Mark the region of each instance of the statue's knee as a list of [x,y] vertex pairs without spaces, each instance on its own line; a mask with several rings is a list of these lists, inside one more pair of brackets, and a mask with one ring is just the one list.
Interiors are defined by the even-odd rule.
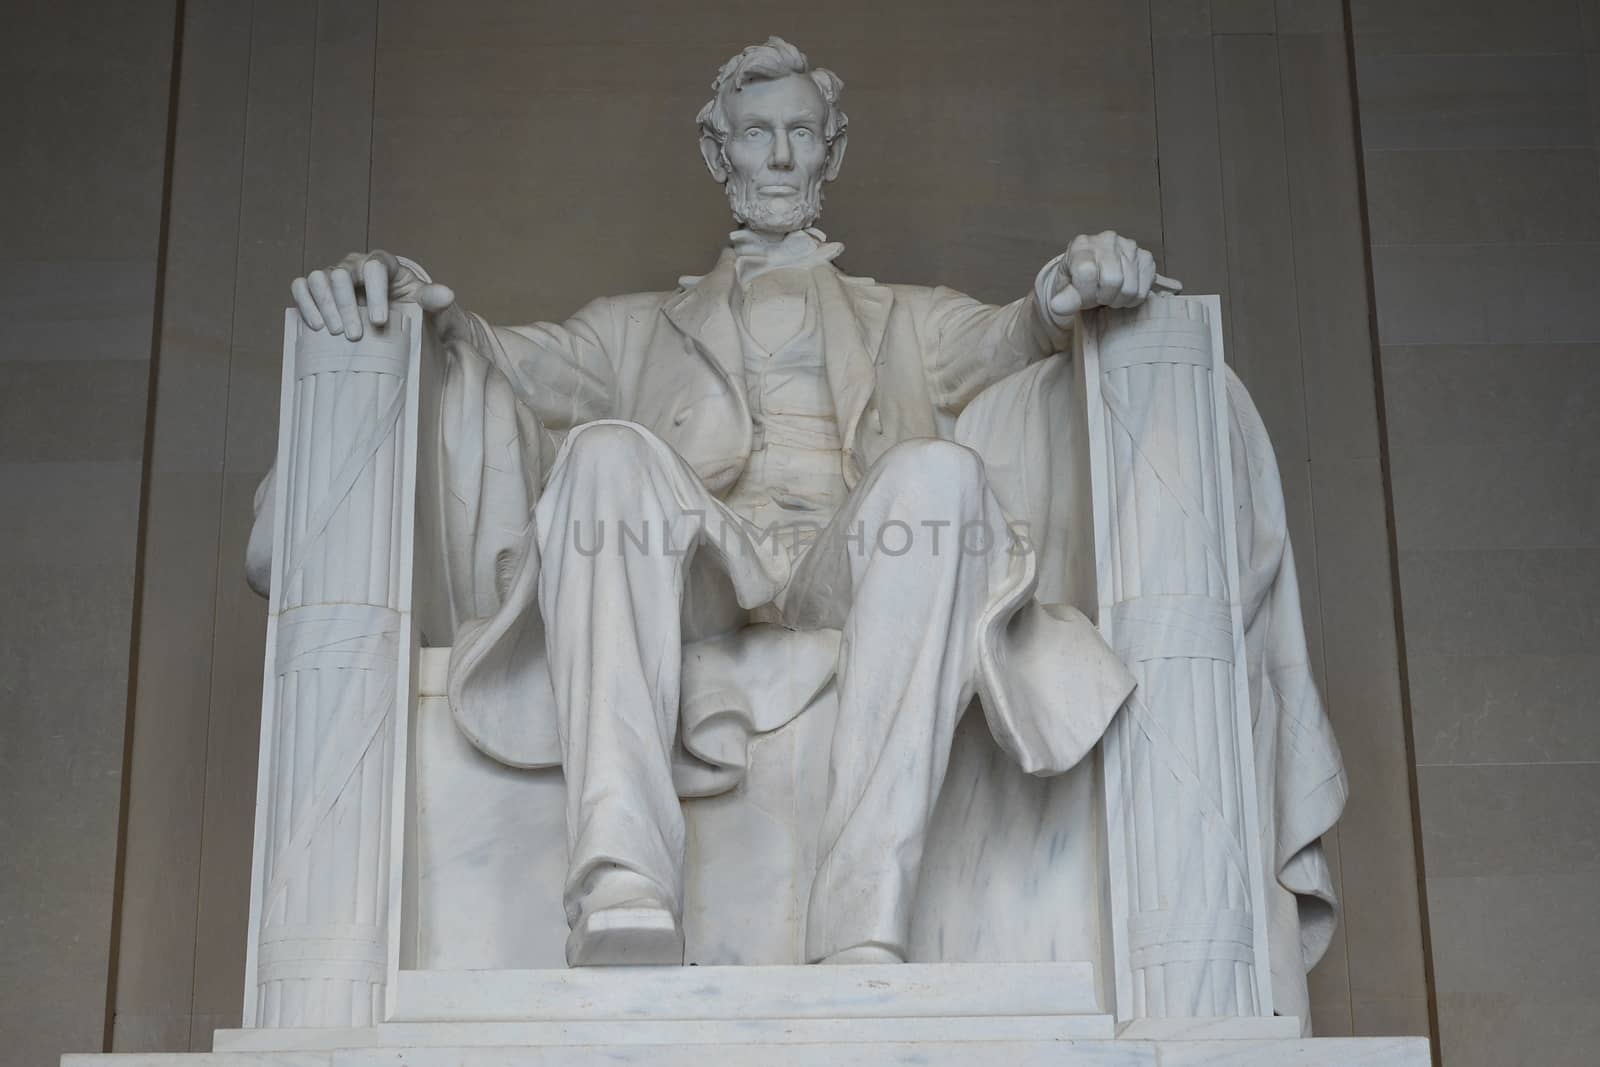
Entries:
[[919,438],[899,443],[883,455],[884,475],[899,484],[915,484],[936,491],[930,495],[936,498],[940,491],[975,492],[985,484],[983,462],[976,452],[964,446],[943,439]]
[[619,423],[601,423],[581,426],[573,430],[568,440],[565,464],[568,476],[591,478],[612,484],[627,484],[628,479],[647,474],[655,457],[643,429]]

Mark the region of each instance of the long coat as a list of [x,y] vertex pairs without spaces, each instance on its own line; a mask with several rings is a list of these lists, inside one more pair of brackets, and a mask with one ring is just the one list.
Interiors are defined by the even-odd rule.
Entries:
[[[566,430],[600,418],[635,422],[674,448],[714,495],[733,487],[748,460],[754,438],[740,347],[729,299],[735,271],[731,249],[705,277],[684,279],[678,290],[596,299],[565,324],[494,328],[478,318],[450,338],[444,398],[441,495],[454,627],[450,690],[452,711],[474,745],[503,762],[524,766],[557,765],[561,754],[536,602],[540,558],[528,517],[542,478]],[[829,387],[841,429],[843,477],[851,487],[890,446],[914,438],[951,437],[984,454],[997,444],[1038,454],[999,466],[1052,468],[1046,435],[1027,439],[993,420],[964,441],[957,418],[975,397],[1060,348],[1066,339],[1047,325],[1032,295],[1000,308],[947,289],[881,285],[828,267],[814,270]],[[1059,774],[1087,755],[1132,687],[1131,677],[1083,614],[1062,597],[1038,599],[1038,560],[1023,555],[980,630],[978,694],[996,738],[1030,773]],[[752,733],[773,729],[800,712],[832,673],[831,640],[756,630],[687,647],[681,703],[689,755],[676,770],[681,792],[696,796],[732,787],[743,773],[738,758],[711,761],[694,742],[701,723],[739,721]],[[766,679],[750,644],[785,641],[786,677]]]

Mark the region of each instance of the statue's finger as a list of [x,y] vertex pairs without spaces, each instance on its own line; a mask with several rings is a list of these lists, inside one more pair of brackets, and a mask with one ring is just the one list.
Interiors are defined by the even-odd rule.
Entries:
[[317,308],[304,277],[293,279],[291,286],[291,293],[296,307],[306,325],[313,330],[321,330],[325,328],[324,320]]
[[327,272],[315,269],[306,279],[310,294],[314,300],[329,332],[338,335],[344,333],[345,327],[334,297]]
[[1126,263],[1120,256],[1114,240],[1106,256],[1106,261],[1102,269],[1102,282],[1097,295],[1099,302],[1108,307],[1119,308],[1126,306],[1124,295],[1126,276]]
[[1157,275],[1153,254],[1148,251],[1141,249],[1138,254],[1139,276],[1139,295],[1141,299],[1148,297],[1154,284]]
[[1080,248],[1069,255],[1068,272],[1073,286],[1084,296],[1092,296],[1096,291],[1100,278],[1099,262],[1091,248]]
[[374,249],[365,257],[369,260],[376,260],[382,264],[391,279],[399,274],[403,266],[398,257],[387,251],[380,249]]
[[1124,274],[1121,262],[1113,252],[1101,259],[1098,264],[1098,284],[1095,290],[1095,303],[1104,306],[1119,306]]
[[331,272],[330,279],[334,297],[345,326],[345,335],[352,341],[361,339],[363,331],[363,322],[355,293],[352,275],[347,269],[339,268]]
[[1142,299],[1140,288],[1140,274],[1137,256],[1137,245],[1127,240],[1125,245],[1119,240],[1119,250],[1123,272],[1123,281],[1120,293],[1122,307],[1136,306]]
[[387,323],[389,309],[389,272],[381,261],[374,257],[368,257],[362,266],[361,271],[369,316],[374,326],[381,326]]

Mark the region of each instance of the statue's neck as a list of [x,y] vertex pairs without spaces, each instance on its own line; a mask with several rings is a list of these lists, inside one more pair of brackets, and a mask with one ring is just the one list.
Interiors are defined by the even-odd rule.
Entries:
[[794,233],[802,232],[799,230],[786,230],[782,231],[764,230],[746,226],[737,231],[744,234],[746,240],[752,241],[770,248],[779,246]]

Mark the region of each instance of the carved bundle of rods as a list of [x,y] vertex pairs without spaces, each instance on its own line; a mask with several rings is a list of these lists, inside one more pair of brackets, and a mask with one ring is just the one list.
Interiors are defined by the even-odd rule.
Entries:
[[1262,934],[1258,903],[1261,891],[1248,701],[1243,681],[1224,407],[1225,384],[1204,302],[1191,298],[1157,296],[1136,312],[1101,313],[1097,323],[1103,499],[1098,545],[1102,628],[1137,679],[1138,687],[1108,732],[1104,751],[1116,940],[1120,950],[1119,1018],[1247,1016],[1261,1013],[1267,975],[1258,972]]
[[254,1018],[256,1026],[367,1026],[379,1020],[387,973],[391,795],[400,636],[404,405],[413,317],[397,315],[392,325],[354,342],[291,322],[294,340],[284,385],[284,432],[280,443],[272,622],[263,741],[263,870],[259,875]]

